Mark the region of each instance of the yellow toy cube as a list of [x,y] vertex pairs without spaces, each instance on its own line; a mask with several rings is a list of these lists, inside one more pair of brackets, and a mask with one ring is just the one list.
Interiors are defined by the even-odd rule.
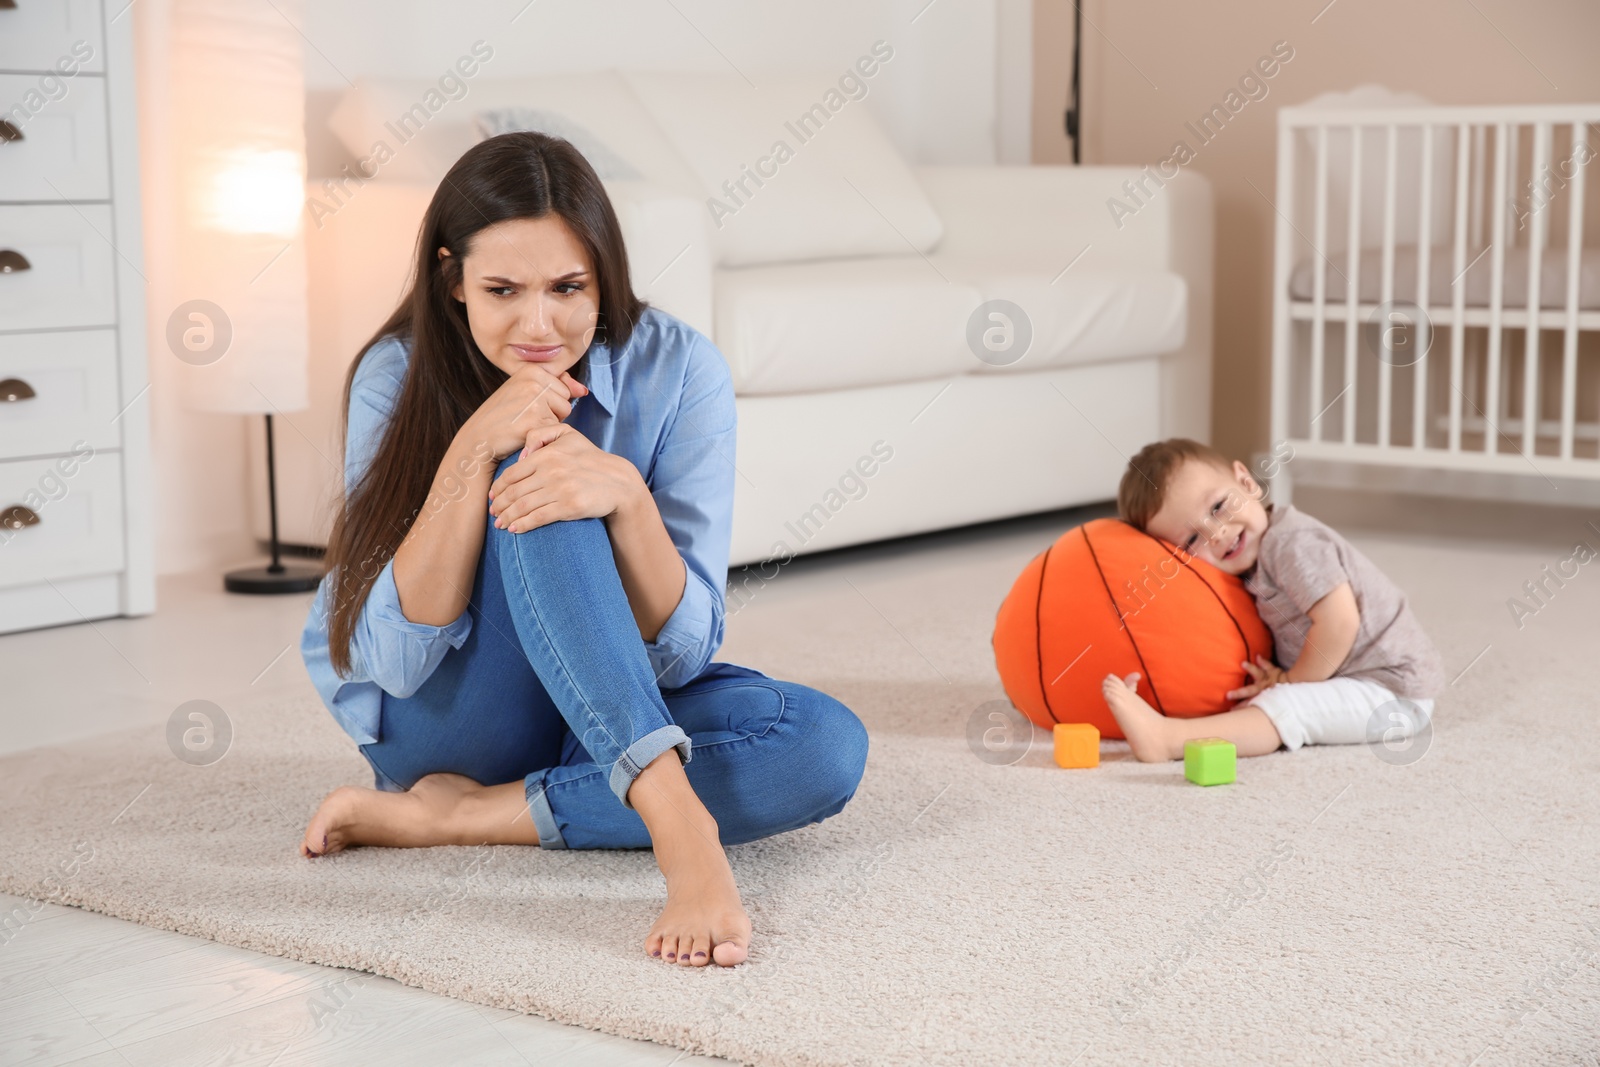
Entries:
[[1055,724],[1053,729],[1054,757],[1057,764],[1064,768],[1093,768],[1099,765],[1100,732],[1095,725],[1084,723]]

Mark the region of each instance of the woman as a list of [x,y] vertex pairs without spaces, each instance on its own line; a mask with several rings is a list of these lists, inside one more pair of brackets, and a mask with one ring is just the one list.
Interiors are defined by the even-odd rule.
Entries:
[[843,809],[865,770],[866,732],[850,709],[821,692],[710,658],[722,641],[734,471],[735,407],[727,364],[706,337],[634,296],[619,224],[598,177],[568,142],[529,131],[495,136],[470,149],[445,176],[423,218],[411,291],[360,354],[346,381],[345,496],[330,537],[325,575],[302,634],[302,655],[324,701],[373,767],[377,789],[343,787],[329,794],[310,821],[299,850],[309,858],[353,845],[526,844],[550,848],[652,848],[667,883],[667,904],[643,942],[648,955],[685,966],[734,965],[746,959],[751,927],[722,847],[815,823]]

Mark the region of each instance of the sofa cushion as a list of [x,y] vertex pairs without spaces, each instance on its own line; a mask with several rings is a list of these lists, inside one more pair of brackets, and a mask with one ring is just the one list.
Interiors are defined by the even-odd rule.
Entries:
[[[559,129],[579,129],[607,150],[603,177],[641,179],[667,190],[699,195],[699,182],[616,71],[591,71],[515,79],[475,78],[461,99],[442,100],[436,83],[423,79],[360,79],[344,93],[329,120],[329,127],[357,160],[373,159],[375,143],[384,142],[393,157],[377,166],[377,179],[436,185],[462,153],[483,138],[477,116],[513,108],[530,109]],[[427,102],[443,104],[430,114]]]
[[605,141],[564,112],[524,106],[489,108],[474,114],[473,127],[477,137],[484,140],[509,132],[533,131],[564,139],[579,151],[602,180],[641,181],[644,177],[633,165],[623,158]]
[[[742,395],[798,393],[914,380],[958,373],[1015,373],[1101,361],[1140,358],[1176,350],[1185,341],[1187,285],[1181,276],[1163,271],[1122,268],[1080,273],[1020,266],[1014,262],[935,256],[879,257],[716,270],[714,295],[715,341],[729,362],[736,391]],[[1000,298],[1022,307],[1033,336],[1023,357],[1012,362],[979,357],[970,340],[975,315],[983,328],[982,304]]]
[[969,370],[975,362],[964,341],[967,320],[981,299],[973,287],[946,282],[922,257],[906,256],[716,270],[714,277],[715,342],[729,363],[735,391],[742,395],[801,393],[940,377]]
[[742,266],[838,257],[897,256],[933,249],[942,233],[941,221],[911,171],[867,109],[865,98],[853,99],[838,90],[838,73],[762,78],[759,90],[735,74],[627,72],[622,74],[659,127],[700,180],[719,266]]
[[[1174,351],[1184,344],[1187,326],[1187,285],[1182,276],[1167,271],[1126,267],[1089,269],[1055,264],[1030,266],[1014,258],[933,255],[930,260],[950,279],[976,290],[980,302],[1007,300],[1021,309],[1032,337],[1019,359],[1003,349],[981,358],[972,350],[969,369],[977,373],[1015,373],[1105,360],[1139,358]],[[987,318],[988,312],[980,315],[975,332],[980,338],[985,324],[1008,325],[1019,334],[1023,324]]]

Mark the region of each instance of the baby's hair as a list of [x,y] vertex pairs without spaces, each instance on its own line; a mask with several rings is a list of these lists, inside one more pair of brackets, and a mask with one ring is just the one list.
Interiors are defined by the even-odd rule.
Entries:
[[1171,477],[1185,461],[1200,460],[1225,470],[1232,469],[1232,460],[1208,445],[1186,438],[1173,438],[1147,445],[1131,458],[1120,483],[1117,500],[1120,518],[1141,530],[1145,530],[1153,517],[1160,511]]

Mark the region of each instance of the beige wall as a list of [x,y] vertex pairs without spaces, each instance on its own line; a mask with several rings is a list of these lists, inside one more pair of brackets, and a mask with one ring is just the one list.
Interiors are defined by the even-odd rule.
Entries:
[[[1198,145],[1183,127],[1213,106],[1275,42],[1287,41],[1295,55],[1268,83],[1268,96],[1250,103],[1188,164],[1213,182],[1218,216],[1213,438],[1218,447],[1239,456],[1268,447],[1272,207],[1251,185],[1272,196],[1275,170],[1275,110],[1318,95],[1371,82],[1420,93],[1439,104],[1586,102],[1600,100],[1600,65],[1592,55],[1600,39],[1600,4],[1592,0],[1356,0],[1295,0],[1228,0],[1202,4],[1160,0],[1086,0],[1082,84],[1085,116],[1083,163],[1144,164],[1168,157],[1178,139]],[[1072,15],[1071,0],[1035,0],[1035,76],[1033,159],[1040,163],[1070,163],[1070,146],[1061,125],[1070,74]]]

